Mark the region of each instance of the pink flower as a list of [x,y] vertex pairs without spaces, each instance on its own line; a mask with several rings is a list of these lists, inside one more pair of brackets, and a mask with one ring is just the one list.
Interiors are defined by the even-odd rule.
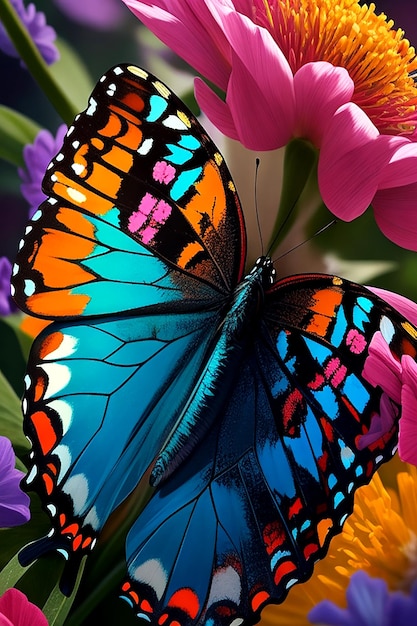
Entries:
[[[406,344],[401,346],[404,353],[401,359],[397,358],[394,351],[390,349],[389,342],[394,330],[387,319],[381,332],[376,333],[369,347],[369,356],[366,361],[363,373],[365,379],[373,385],[381,387],[384,392],[381,401],[380,416],[376,416],[375,422],[372,426],[370,433],[363,438],[362,444],[367,445],[366,439],[377,433],[379,425],[384,427],[386,433],[386,424],[393,423],[397,409],[390,401],[402,407],[399,434],[399,455],[402,460],[417,466],[417,365],[415,352],[410,342],[408,355]],[[417,325],[417,305],[403,296],[380,289],[372,288],[375,293],[388,302],[411,322]],[[415,340],[417,332],[410,326],[410,332]]]
[[153,1],[123,0],[133,13],[163,41],[207,79],[226,93],[223,101],[200,77],[195,80],[195,93],[200,107],[222,132],[253,150],[270,150],[284,146],[293,138],[305,139],[318,149],[318,183],[323,202],[338,218],[349,221],[363,214],[371,203],[378,223],[384,234],[401,246],[417,250],[417,132],[417,88],[409,75],[417,66],[414,50],[391,26],[384,16],[375,15],[373,7],[362,6],[354,0],[242,0],[165,0]]
[[28,600],[24,594],[15,588],[10,588],[0,598],[0,626],[49,626],[45,616],[39,608]]

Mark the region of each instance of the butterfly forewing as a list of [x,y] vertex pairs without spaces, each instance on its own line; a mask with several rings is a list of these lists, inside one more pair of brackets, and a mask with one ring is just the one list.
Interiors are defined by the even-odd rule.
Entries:
[[[40,208],[28,228],[17,258],[13,280],[17,302],[29,312],[46,317],[108,314],[116,313],[110,301],[118,301],[120,311],[171,301],[177,302],[186,300],[201,308],[229,294],[242,275],[245,257],[245,238],[243,218],[232,180],[222,157],[197,121],[176,96],[156,78],[134,66],[119,65],[103,76],[90,97],[87,109],[78,116],[68,131],[62,149],[50,164],[43,182],[44,191],[51,197]],[[227,251],[223,246],[224,241],[228,242]]]

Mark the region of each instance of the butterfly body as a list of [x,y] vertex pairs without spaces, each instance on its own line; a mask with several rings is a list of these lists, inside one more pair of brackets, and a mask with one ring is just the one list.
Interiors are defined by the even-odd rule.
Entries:
[[275,272],[270,258],[262,257],[257,262],[253,269],[236,288],[232,296],[230,305],[215,339],[215,345],[211,347],[207,361],[204,365],[198,381],[170,437],[157,458],[150,477],[151,485],[156,486],[170,474],[195,447],[199,443],[222,413],[226,401],[239,373],[239,365],[247,352],[252,346],[259,328],[265,288],[270,288],[274,281]]
[[417,331],[387,304],[363,287],[334,276],[305,274],[276,280],[271,261],[263,257],[245,277],[246,235],[239,199],[224,160],[199,123],[172,92],[157,79],[134,65],[118,65],[104,75],[92,93],[87,109],[78,116],[45,175],[44,190],[50,196],[30,222],[20,246],[13,274],[16,302],[28,313],[55,320],[34,342],[26,376],[24,431],[33,443],[33,466],[26,480],[28,489],[36,489],[52,519],[51,534],[23,550],[20,559],[24,564],[48,550],[58,550],[68,560],[60,586],[70,594],[81,558],[90,552],[107,520],[149,472],[156,491],[128,533],[126,549],[128,575],[122,594],[139,616],[154,624],[226,626],[257,622],[264,604],[283,601],[291,586],[307,579],[352,510],[355,488],[370,481],[373,472],[395,452],[401,410],[396,401],[366,377],[376,338],[383,336],[389,353],[399,363],[404,354],[417,358]]

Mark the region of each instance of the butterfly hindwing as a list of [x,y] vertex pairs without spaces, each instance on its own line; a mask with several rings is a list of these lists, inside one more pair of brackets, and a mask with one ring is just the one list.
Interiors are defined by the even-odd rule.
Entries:
[[[232,180],[222,157],[195,118],[168,88],[145,71],[130,65],[119,65],[103,76],[90,97],[87,109],[77,117],[66,135],[62,149],[50,163],[43,182],[44,191],[50,196],[41,206],[27,228],[15,265],[13,281],[17,303],[31,313],[45,317],[114,314],[117,300],[119,312],[166,301],[191,300],[201,308],[218,297],[227,295],[242,275],[245,256],[245,236],[242,212]],[[151,292],[149,284],[159,287]],[[223,241],[229,242],[225,251]]]
[[[392,345],[393,355],[416,352],[416,332],[388,305],[366,289],[335,277],[302,275],[280,281],[266,296],[266,311],[254,348],[242,364],[232,395],[219,423],[178,471],[162,485],[131,530],[127,543],[129,580],[123,586],[123,595],[139,615],[156,623],[205,624],[255,623],[264,604],[282,602],[293,584],[308,579],[317,560],[325,555],[331,538],[340,531],[345,520],[352,510],[355,488],[368,482],[378,465],[392,456],[397,444],[399,406],[380,389],[372,386],[363,376],[371,342],[388,318],[395,329],[396,340]],[[381,412],[387,411],[389,417],[380,423]],[[383,425],[375,430],[375,422]]]
[[24,399],[25,433],[32,442],[34,465],[26,481],[27,489],[38,491],[44,505],[52,516],[54,532],[39,544],[33,544],[20,561],[26,562],[48,550],[57,549],[69,559],[68,584],[69,589],[81,557],[91,551],[102,527],[111,513],[135,488],[174,425],[180,410],[192,388],[209,344],[219,321],[218,312],[197,313],[102,319],[91,319],[83,323],[53,324],[46,329],[34,343],[26,377],[27,388]]

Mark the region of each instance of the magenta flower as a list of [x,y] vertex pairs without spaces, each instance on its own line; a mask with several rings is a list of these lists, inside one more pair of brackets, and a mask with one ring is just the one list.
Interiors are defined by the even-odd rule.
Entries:
[[[31,3],[25,8],[22,0],[10,0],[20,19],[27,29],[30,35],[46,63],[50,65],[59,59],[59,53],[54,43],[56,36],[55,30],[50,26],[46,22],[45,14],[36,10],[35,4]],[[5,53],[13,57],[19,58],[19,55],[9,37],[4,27],[0,21],[0,49]]]
[[329,600],[323,601],[311,610],[309,614],[310,623],[318,623],[324,626],[410,626],[415,623],[417,612],[417,584],[415,584],[410,596],[400,592],[389,592],[387,584],[384,580],[372,577],[360,570],[352,575],[346,594],[347,602],[347,609],[342,609]]
[[384,16],[375,15],[374,8],[360,5],[356,0],[283,0],[205,0],[161,0],[157,1],[123,0],[133,13],[162,40],[212,83],[225,92],[224,101],[200,77],[195,80],[195,94],[200,106],[212,122],[225,134],[254,150],[270,150],[284,146],[293,138],[305,139],[318,149],[318,179],[320,192],[325,205],[340,219],[349,221],[359,216],[372,204],[377,222],[384,234],[400,245],[417,250],[417,110],[417,87],[409,74],[417,68],[414,50],[391,26]]
[[67,130],[66,125],[61,125],[58,129],[55,137],[46,129],[41,130],[36,137],[33,144],[29,144],[24,147],[23,153],[26,169],[20,168],[17,170],[22,181],[21,188],[21,192],[30,205],[29,218],[35,213],[39,206],[47,197],[42,191],[42,181],[48,164],[60,149]]
[[[381,400],[380,415],[376,415],[370,432],[363,437],[359,445],[367,446],[372,438],[379,439],[378,432],[388,432],[390,425],[394,423],[397,409],[392,404],[391,400],[401,407],[402,412],[399,427],[399,455],[402,460],[417,466],[417,366],[414,351],[411,344],[407,355],[407,346],[402,346],[405,353],[400,362],[394,357],[388,345],[394,329],[388,319],[385,319],[381,332],[376,333],[369,347],[369,355],[365,363],[363,375],[372,385],[381,387],[384,393]],[[381,289],[371,288],[375,293],[388,302],[405,317],[417,326],[417,305],[403,296]],[[416,333],[415,329],[409,325],[409,330],[415,338]]]
[[28,600],[24,594],[15,588],[10,588],[0,598],[0,626],[49,626],[45,616],[39,608]]
[[7,437],[0,436],[0,528],[7,528],[20,525],[28,521],[30,517],[29,504],[29,497],[22,491],[19,486],[24,474],[15,468],[15,457],[11,443]]

